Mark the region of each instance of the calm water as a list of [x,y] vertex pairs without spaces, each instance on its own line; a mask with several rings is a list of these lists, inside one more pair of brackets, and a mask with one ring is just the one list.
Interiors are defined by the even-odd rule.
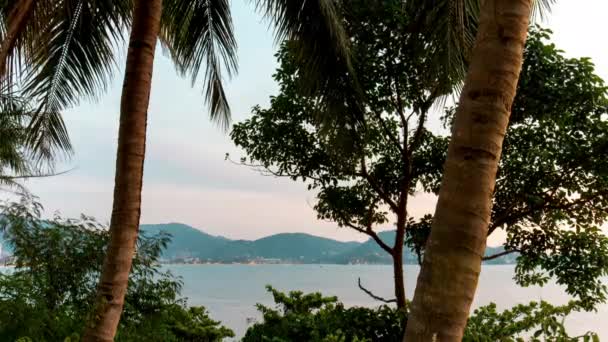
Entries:
[[[319,291],[326,295],[336,295],[345,305],[374,307],[380,304],[369,297],[357,287],[357,278],[360,277],[363,285],[378,295],[387,298],[392,297],[392,271],[391,266],[361,265],[178,265],[164,266],[183,278],[184,284],[182,295],[187,297],[189,305],[204,305],[210,312],[213,319],[221,321],[235,331],[237,337],[242,337],[249,324],[248,320],[261,318],[254,307],[256,303],[273,305],[272,297],[265,291],[265,285],[269,284],[282,291],[299,290],[306,292],[314,292]],[[536,287],[523,288],[513,284],[513,266],[509,265],[502,266],[485,266],[482,272],[474,306],[479,306],[494,302],[502,309],[509,308],[515,304],[543,300],[556,304],[565,304],[569,298],[558,285],[548,285],[542,288]],[[603,304],[596,313],[574,313],[566,321],[569,332],[577,335],[589,331],[596,331],[602,339],[608,341],[608,304]],[[405,268],[406,282],[406,291],[410,300],[419,268],[409,264]],[[0,272],[11,272],[12,268],[0,267]]]
[[[392,297],[392,271],[390,266],[360,265],[353,266],[333,265],[173,265],[167,266],[173,273],[182,277],[184,282],[183,295],[187,297],[190,305],[205,305],[214,319],[219,320],[233,329],[238,336],[242,336],[248,325],[247,318],[260,318],[254,307],[256,303],[272,305],[272,299],[263,286],[269,284],[281,290],[300,290],[306,292],[320,291],[326,295],[336,295],[345,304],[353,306],[376,306],[380,304],[370,298],[357,287],[357,278],[360,277],[363,285],[378,295],[387,298]],[[502,309],[510,307],[518,303],[526,303],[532,300],[545,300],[555,304],[565,304],[569,299],[557,285],[541,287],[520,288],[513,283],[513,266],[485,266],[482,272],[474,306],[479,306],[494,302]],[[570,332],[574,334],[583,333],[590,330],[599,333],[602,340],[608,340],[608,305],[604,305],[595,313],[575,313],[566,322]],[[418,267],[407,265],[405,269],[408,298],[412,297]]]

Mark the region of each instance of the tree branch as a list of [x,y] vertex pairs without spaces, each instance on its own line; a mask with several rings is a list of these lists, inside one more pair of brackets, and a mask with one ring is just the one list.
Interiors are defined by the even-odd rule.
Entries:
[[375,295],[369,290],[362,286],[360,276],[358,279],[358,287],[364,292],[374,299],[386,303],[395,303],[398,301],[395,299],[386,299],[382,297]]
[[597,192],[594,196],[586,198],[581,198],[564,203],[555,204],[551,204],[549,199],[545,199],[545,202],[541,206],[531,207],[530,206],[526,209],[515,213],[506,213],[502,215],[491,224],[488,235],[492,233],[494,230],[503,225],[515,221],[519,220],[536,211],[549,210],[568,210],[578,206],[584,206],[593,201],[599,196],[607,196],[608,191]]
[[496,259],[503,256],[517,252],[519,251],[517,250],[506,250],[504,251],[490,256],[486,256],[482,258],[482,261],[487,261],[491,260]]
[[361,165],[361,174],[368,182],[373,189],[391,208],[395,213],[399,213],[399,209],[396,203],[384,192],[376,181],[368,172],[367,167],[365,163],[365,158],[366,157],[362,156]]
[[416,149],[418,148],[422,141],[422,134],[424,130],[424,126],[428,112],[433,103],[438,96],[438,86],[431,93],[427,99],[423,103],[420,108],[420,113],[417,127],[413,137],[412,142],[408,150],[408,159],[411,159],[411,156]]
[[386,121],[382,118],[381,114],[376,112],[377,111],[373,111],[373,113],[376,117],[385,133],[388,137],[391,142],[395,145],[403,157],[405,157],[406,153],[406,152],[403,148],[399,142],[397,138],[386,125]]
[[[492,234],[498,227],[521,219],[535,211],[550,209],[569,209],[570,205],[574,206],[573,202],[578,200],[561,205],[568,207],[563,207],[549,206],[550,203],[558,201],[554,197],[556,193],[566,180],[566,177],[571,177],[578,167],[573,168],[575,169],[561,170],[557,173],[553,171],[543,172],[545,177],[554,176],[556,175],[559,179],[554,182],[555,186],[549,191],[544,192],[543,202],[541,205],[526,209],[519,212],[512,212],[517,205],[523,204],[524,199],[520,196],[515,200],[511,201],[511,203],[497,218],[493,219],[488,231],[488,236]],[[585,204],[599,196],[604,195],[602,192],[586,200]],[[496,186],[495,193],[497,188]]]
[[[403,156],[403,159],[406,164],[409,164],[408,160],[410,153],[408,146],[408,123],[409,117],[407,118],[405,117],[404,108],[402,100],[400,96],[399,84],[396,78],[393,78],[393,82],[395,87],[395,95],[394,104],[397,110],[397,114],[398,114],[401,121],[403,132],[404,137],[403,138],[403,146],[402,148],[405,153]],[[389,65],[389,67],[392,71],[392,65]]]
[[324,180],[318,177],[313,176],[309,175],[307,176],[303,176],[299,174],[294,174],[288,173],[281,171],[275,171],[263,165],[259,164],[253,164],[242,162],[238,162],[231,159],[228,152],[225,157],[225,160],[235,165],[248,167],[256,171],[260,174],[264,176],[281,178],[290,177],[288,178],[299,177],[309,179],[320,182],[323,182]]
[[360,227],[358,227],[351,222],[347,220],[346,220],[342,216],[343,224],[361,233],[365,234],[369,236],[384,250],[388,253],[392,255],[393,253],[393,249],[389,246],[380,238],[376,232],[371,229],[371,227],[368,227],[364,229]]

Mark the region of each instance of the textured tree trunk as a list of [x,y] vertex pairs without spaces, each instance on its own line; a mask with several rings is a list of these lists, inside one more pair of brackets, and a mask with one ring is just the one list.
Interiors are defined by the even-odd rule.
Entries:
[[121,107],[113,207],[110,226],[110,239],[100,281],[98,285],[96,303],[93,314],[90,318],[84,336],[84,341],[113,341],[122,311],[138,233],[141,207],[141,195],[145,150],[147,115],[151,85],[155,49],[159,31],[160,23],[162,0],[136,0],[134,10],[121,103]]
[[7,25],[7,31],[5,36],[0,45],[0,80],[4,79],[8,67],[7,62],[12,50],[13,49],[20,33],[23,29],[23,27],[26,23],[34,8],[34,0],[21,0],[16,3],[8,16]]
[[413,300],[404,340],[408,342],[417,341],[461,341],[476,289],[487,237],[494,186],[498,163],[520,72],[532,4],[532,0],[485,0],[482,6],[479,29],[467,76],[456,114],[442,183],[431,232]]

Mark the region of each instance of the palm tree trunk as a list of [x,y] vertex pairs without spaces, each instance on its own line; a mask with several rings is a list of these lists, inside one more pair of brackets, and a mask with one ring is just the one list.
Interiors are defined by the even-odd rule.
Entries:
[[444,176],[430,236],[418,280],[404,339],[406,341],[461,341],[476,289],[486,242],[498,163],[520,72],[532,4],[532,0],[485,0],[482,6],[479,29],[469,69],[456,114],[444,172]]
[[110,226],[110,239],[98,289],[95,308],[84,335],[84,341],[113,341],[122,311],[138,233],[141,207],[141,196],[145,151],[147,116],[155,50],[159,32],[162,0],[136,0],[134,10],[121,103],[121,107],[113,207]]
[[12,9],[7,19],[7,25],[8,25],[6,34],[0,45],[0,80],[4,79],[7,68],[8,58],[19,36],[19,33],[23,31],[23,28],[32,12],[34,8],[34,0],[21,0],[14,4]]

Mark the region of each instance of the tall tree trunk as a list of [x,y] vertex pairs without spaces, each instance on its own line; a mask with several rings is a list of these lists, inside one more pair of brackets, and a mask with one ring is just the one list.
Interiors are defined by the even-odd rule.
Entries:
[[141,206],[141,196],[145,151],[147,114],[151,85],[154,57],[160,24],[162,0],[136,0],[134,10],[122,95],[113,205],[110,227],[110,239],[97,293],[95,308],[84,335],[84,341],[113,341],[122,311],[138,234]]
[[407,192],[401,200],[402,202],[400,214],[398,215],[396,229],[395,241],[392,254],[395,292],[395,296],[397,303],[397,307],[400,309],[405,309],[406,305],[406,300],[403,265],[403,256],[406,222],[406,212],[405,208],[407,199]]
[[443,179],[430,236],[419,276],[404,339],[406,341],[461,341],[476,289],[486,242],[498,163],[520,72],[532,4],[532,0],[485,0],[482,6],[479,29],[467,76],[456,114]]
[[7,31],[5,36],[0,45],[0,80],[4,79],[8,66],[8,59],[15,45],[20,33],[22,32],[24,27],[34,8],[34,0],[20,0],[14,4],[12,9],[7,18]]
[[394,249],[393,260],[394,281],[395,291],[396,304],[399,309],[405,309],[406,305],[406,300],[404,279],[403,264],[403,245],[399,250],[396,248]]

